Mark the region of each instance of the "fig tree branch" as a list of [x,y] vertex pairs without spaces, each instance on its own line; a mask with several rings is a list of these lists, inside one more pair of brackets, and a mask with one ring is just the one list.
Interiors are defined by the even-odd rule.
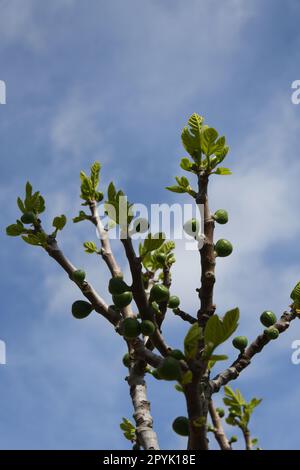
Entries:
[[157,436],[153,428],[153,419],[150,413],[150,403],[147,398],[147,392],[145,378],[145,366],[139,362],[131,368],[130,375],[127,380],[130,387],[130,393],[134,409],[134,413],[133,415],[136,425],[136,435],[138,444],[146,450],[158,450],[159,446]]
[[[136,256],[131,238],[128,235],[126,238],[122,237],[122,241],[129,264],[132,277],[132,293],[142,319],[146,319],[156,323],[154,313],[148,301],[147,295],[144,287],[142,275],[142,266],[140,258]],[[167,355],[170,349],[163,338],[161,333],[157,327],[155,333],[151,337],[151,341],[163,356]]]
[[99,237],[101,242],[102,248],[101,254],[111,273],[113,277],[122,275],[121,270],[114,256],[112,251],[108,234],[108,231],[104,228],[98,213],[96,201],[90,201],[89,205],[92,216],[91,215],[91,220],[95,226]]
[[[236,360],[232,363],[230,367],[225,370],[210,381],[210,387],[213,394],[219,391],[221,387],[225,385],[232,380],[237,378],[244,369],[250,365],[252,357],[261,352],[262,350],[271,340],[267,338],[266,334],[264,333],[256,338],[248,347],[244,352],[240,354]],[[293,309],[289,312],[284,312],[280,319],[273,326],[281,333],[288,329],[292,320],[294,320],[297,316],[296,312]]]
[[201,284],[199,292],[200,304],[200,308],[197,315],[200,326],[204,326],[209,317],[215,313],[215,306],[213,303],[213,290],[215,282],[215,261],[214,242],[213,238],[214,234],[214,220],[209,210],[208,195],[208,182],[209,180],[208,175],[199,175],[198,180],[198,192],[196,198],[196,202],[200,211],[203,207],[203,213],[202,213],[204,228],[204,240],[202,248],[200,249],[201,267]]
[[[83,285],[76,284],[83,294],[91,303],[96,311],[107,319],[111,323],[115,326],[117,325],[121,318],[119,314],[112,309],[110,309],[103,299],[100,297],[92,285],[85,281],[81,284]],[[57,241],[53,237],[48,237],[48,242],[46,248],[45,248],[50,257],[52,257],[65,271],[69,276],[72,281],[72,277],[76,269],[73,265],[65,256],[62,251],[59,247]]]
[[212,422],[214,429],[214,434],[217,441],[222,451],[223,450],[231,450],[231,447],[225,433],[223,428],[222,421],[215,407],[212,399],[211,399],[208,404],[209,408],[209,412]]
[[178,316],[183,320],[191,324],[193,324],[197,322],[197,319],[189,314],[185,312],[179,308],[175,308],[177,309],[173,309],[173,313],[177,316]]

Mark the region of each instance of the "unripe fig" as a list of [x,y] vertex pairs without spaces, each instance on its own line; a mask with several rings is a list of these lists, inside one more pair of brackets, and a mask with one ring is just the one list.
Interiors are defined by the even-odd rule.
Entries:
[[178,296],[171,296],[169,299],[168,306],[170,309],[174,309],[179,307],[180,303],[180,300]]
[[115,277],[110,279],[108,287],[109,292],[113,295],[119,295],[130,290],[130,288],[129,287],[121,277]]
[[118,295],[113,295],[112,298],[113,301],[115,306],[119,308],[123,308],[130,304],[132,300],[132,293],[130,292],[123,292],[122,294]]
[[226,210],[220,209],[216,211],[213,217],[216,222],[220,224],[226,224],[228,221],[228,214]]
[[296,286],[294,288],[290,296],[293,301],[294,301],[296,308],[300,308],[300,282],[298,282]]
[[162,379],[170,381],[175,380],[179,380],[181,376],[181,370],[179,361],[173,357],[167,356],[163,361],[162,365],[158,368],[158,372],[160,376]]
[[237,436],[233,435],[230,439],[230,443],[234,443],[238,441],[238,440]]
[[81,300],[77,300],[79,301],[75,301],[72,305],[72,312],[73,316],[77,319],[82,319],[87,317],[93,310],[93,306],[88,302]]
[[158,253],[156,256],[156,260],[161,264],[164,264],[166,260],[166,255],[162,253]]
[[233,346],[237,349],[241,351],[242,351],[246,348],[248,344],[248,340],[247,337],[243,336],[236,336],[232,341]]
[[123,337],[130,339],[133,339],[140,335],[140,324],[137,319],[133,318],[125,318],[122,324]]
[[151,301],[154,301],[158,303],[158,304],[164,302],[164,301],[168,301],[169,297],[169,289],[165,286],[161,284],[157,284],[153,286],[150,291],[150,297]]
[[158,306],[157,302],[151,302],[151,306],[154,311],[157,315],[161,315],[161,310],[160,312],[159,305]]
[[215,251],[217,256],[222,257],[226,257],[230,255],[232,253],[233,249],[231,242],[225,239],[221,239],[217,241],[215,245]]
[[265,311],[261,314],[260,319],[261,322],[264,326],[269,327],[275,324],[277,320],[276,315],[271,311]]
[[274,340],[278,338],[279,334],[279,332],[277,328],[273,326],[270,326],[270,327],[264,330],[265,335],[266,335],[269,340]]
[[85,271],[79,269],[75,271],[74,272],[72,276],[74,281],[80,284],[82,284],[85,279],[86,275]]
[[143,320],[140,326],[141,332],[144,336],[150,336],[154,334],[156,328],[153,322],[149,320]]
[[25,224],[31,224],[35,222],[36,218],[35,214],[32,212],[25,212],[21,217],[21,221]]
[[126,353],[123,357],[122,361],[125,367],[129,368],[131,364],[131,361],[129,353]]
[[138,218],[133,222],[133,226],[130,232],[132,233],[130,234],[139,233],[144,233],[148,231],[149,227],[149,223],[147,219],[143,218]]
[[198,220],[194,218],[192,219],[191,219],[186,222],[185,223],[183,227],[184,231],[189,235],[195,237],[199,232],[200,228],[200,224]]
[[161,378],[159,373],[157,369],[153,369],[151,373],[154,378],[158,380],[162,380],[162,378]]
[[225,412],[223,408],[216,408],[216,410],[220,418],[223,418],[225,416]]
[[173,421],[172,426],[172,427],[175,432],[176,433],[181,436],[189,436],[189,422],[188,418],[183,416],[179,416]]
[[170,351],[168,355],[178,360],[184,360],[185,358],[185,357],[182,351],[178,349],[174,349]]

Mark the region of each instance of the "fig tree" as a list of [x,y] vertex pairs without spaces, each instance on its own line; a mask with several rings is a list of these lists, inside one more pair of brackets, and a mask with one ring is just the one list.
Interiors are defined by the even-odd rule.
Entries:
[[174,349],[170,351],[168,355],[178,360],[184,360],[185,358],[185,357],[182,351],[178,349]]
[[180,300],[178,296],[171,296],[169,299],[168,306],[170,309],[174,309],[179,307],[180,303]]
[[215,251],[217,256],[222,257],[226,257],[230,255],[232,253],[233,249],[231,242],[225,239],[221,239],[217,241],[215,245]]
[[86,275],[85,271],[79,269],[75,271],[74,272],[72,276],[74,281],[80,284],[82,284],[85,279]]
[[163,361],[162,365],[158,368],[158,372],[160,376],[162,379],[170,381],[175,380],[179,380],[181,376],[181,370],[179,361],[173,357],[167,356]]
[[115,306],[118,308],[123,308],[130,304],[132,300],[132,293],[128,291],[129,292],[124,292],[121,294],[117,295],[113,295],[112,298],[113,301]]
[[131,361],[129,353],[126,353],[123,357],[122,361],[125,367],[129,368],[131,364]]
[[36,221],[36,217],[34,213],[32,212],[25,212],[21,217],[21,221],[25,224],[31,224],[35,222]]
[[153,322],[149,320],[146,320],[142,321],[140,326],[141,332],[144,336],[150,336],[154,334],[156,328]]
[[150,291],[150,297],[151,301],[154,301],[158,303],[158,304],[169,300],[169,289],[165,286],[161,284],[157,284],[153,286]]
[[242,351],[246,348],[248,344],[248,340],[247,337],[243,336],[236,336],[232,341],[233,346],[237,349],[241,351]]
[[191,219],[186,222],[185,223],[183,227],[184,231],[189,235],[195,237],[199,232],[200,228],[200,224],[198,220],[194,218],[192,219]]
[[124,338],[133,339],[140,335],[140,324],[137,319],[133,318],[125,318],[122,324],[123,334]]
[[273,326],[270,326],[270,327],[264,330],[264,332],[268,339],[271,340],[277,339],[279,335],[279,332],[277,328]]
[[216,222],[220,224],[226,224],[228,221],[228,214],[226,210],[220,209],[216,211],[213,217]]
[[129,287],[121,277],[114,277],[110,279],[108,288],[109,292],[113,295],[119,295],[125,292],[130,290]]
[[76,300],[72,305],[72,315],[77,319],[82,319],[87,317],[93,310],[93,306],[88,302],[81,300]]
[[260,319],[261,322],[264,326],[269,327],[275,324],[277,320],[276,315],[271,311],[265,311],[261,314]]
[[189,422],[188,418],[183,416],[179,416],[173,421],[172,426],[172,427],[175,432],[176,433],[181,436],[189,436]]

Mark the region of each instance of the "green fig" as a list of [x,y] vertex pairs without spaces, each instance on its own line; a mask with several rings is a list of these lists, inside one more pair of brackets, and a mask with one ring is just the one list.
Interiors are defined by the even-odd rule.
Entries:
[[21,217],[21,221],[25,224],[31,224],[35,222],[36,221],[36,217],[34,213],[32,212],[25,212]]
[[133,223],[133,228],[132,226],[131,234],[138,233],[145,233],[148,231],[149,227],[149,223],[147,219],[143,218],[137,218]]
[[226,210],[220,209],[216,211],[213,217],[216,222],[220,224],[226,224],[228,221],[228,214]]
[[150,291],[150,300],[153,301],[157,302],[158,304],[169,300],[169,289],[165,286],[161,284],[157,284],[153,286]]
[[178,360],[184,360],[185,358],[185,357],[182,351],[178,349],[174,349],[170,351],[168,355]]
[[246,348],[248,344],[248,340],[247,337],[243,336],[236,336],[232,341],[233,346],[237,349],[241,351],[242,351]]
[[172,427],[175,432],[176,433],[181,436],[189,436],[189,422],[188,418],[183,416],[179,416],[173,421],[172,426]]
[[168,306],[170,309],[174,309],[178,308],[180,304],[180,300],[179,297],[174,295],[169,298]]
[[74,281],[80,284],[82,284],[85,279],[86,275],[85,271],[79,269],[75,271],[74,271],[72,276]]
[[237,436],[233,435],[230,439],[229,443],[230,441],[230,443],[234,443],[238,441],[238,440]]
[[223,418],[225,416],[225,412],[223,408],[216,408],[216,410],[220,418]]
[[136,338],[140,333],[140,324],[137,319],[133,318],[125,318],[122,324],[123,335],[125,338],[132,339]]
[[75,301],[72,305],[72,312],[73,316],[77,319],[82,319],[87,317],[93,310],[93,306],[88,302],[81,300],[77,300],[79,301]]
[[291,299],[294,301],[296,308],[300,308],[300,282],[298,282],[296,286],[294,288],[290,295]]
[[186,222],[185,223],[183,227],[184,231],[189,235],[194,237],[199,233],[200,229],[200,224],[198,220],[194,218],[192,219],[191,219]]
[[163,361],[162,365],[158,368],[159,375],[160,375],[162,379],[170,381],[175,380],[179,380],[181,376],[181,369],[179,361],[173,357],[167,356]]
[[271,311],[265,311],[261,314],[260,319],[261,322],[264,326],[269,327],[275,324],[277,320],[276,315]]
[[157,369],[153,369],[151,373],[154,378],[158,380],[162,380],[162,378],[161,378],[158,370]]
[[130,304],[132,300],[132,293],[128,291],[129,292],[124,292],[121,294],[117,295],[113,295],[112,298],[113,301],[115,306],[118,308],[123,308]]
[[277,328],[273,326],[270,326],[270,327],[264,330],[264,332],[266,336],[269,340],[274,340],[278,338],[279,334],[279,332]]
[[119,295],[130,290],[129,286],[127,285],[121,277],[114,277],[110,279],[108,288],[109,292],[113,295]]
[[131,361],[129,353],[126,353],[123,357],[122,361],[124,366],[128,368],[130,367],[131,363]]
[[231,242],[225,239],[221,239],[217,241],[215,245],[215,251],[217,256],[222,257],[226,257],[230,255],[232,253],[233,249]]
[[154,334],[156,328],[153,322],[149,320],[146,320],[142,321],[140,326],[141,332],[144,336],[150,336]]

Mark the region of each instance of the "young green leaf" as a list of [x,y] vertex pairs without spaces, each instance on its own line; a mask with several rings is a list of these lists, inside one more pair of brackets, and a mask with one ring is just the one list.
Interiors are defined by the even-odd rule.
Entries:
[[62,214],[61,216],[56,216],[53,220],[52,225],[56,230],[56,232],[63,229],[67,221],[66,216]]
[[202,336],[202,329],[199,325],[198,323],[194,323],[190,328],[184,340],[184,354],[187,359],[191,359],[195,357],[197,350],[199,342]]

